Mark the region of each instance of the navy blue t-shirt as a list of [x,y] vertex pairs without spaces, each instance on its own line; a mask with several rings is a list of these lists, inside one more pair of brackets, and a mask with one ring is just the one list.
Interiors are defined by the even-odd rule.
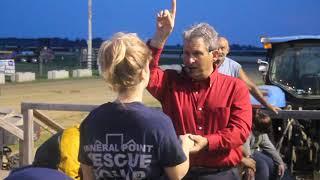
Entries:
[[175,133],[171,120],[163,112],[149,108],[138,102],[124,104],[116,103],[107,103],[102,105],[91,112],[82,123],[80,127],[80,141],[79,162],[93,167],[96,179],[159,179],[164,173],[164,167],[169,167],[177,165],[185,161],[186,158],[179,141]]

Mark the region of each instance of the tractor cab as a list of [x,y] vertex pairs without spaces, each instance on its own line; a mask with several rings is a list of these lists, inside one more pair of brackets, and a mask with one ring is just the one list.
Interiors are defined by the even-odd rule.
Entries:
[[270,99],[274,99],[275,102],[282,101],[281,105],[273,104],[283,109],[276,114],[268,113],[273,119],[273,135],[275,142],[275,146],[282,156],[287,165],[290,172],[296,176],[313,174],[314,179],[319,179],[318,177],[320,170],[320,120],[320,35],[316,36],[298,36],[276,37],[264,37],[260,39],[264,47],[267,51],[266,61],[258,59],[259,71],[262,72],[265,83],[268,88],[268,92],[272,89],[274,93],[267,93],[271,97],[266,99],[271,103]]
[[259,69],[264,75],[264,80],[267,85],[273,85],[279,87],[285,92],[287,103],[295,107],[303,107],[303,109],[319,109],[320,99],[320,35],[318,36],[296,36],[261,38],[261,42],[263,43],[265,49],[267,49],[267,56],[266,61],[258,60],[259,65]]

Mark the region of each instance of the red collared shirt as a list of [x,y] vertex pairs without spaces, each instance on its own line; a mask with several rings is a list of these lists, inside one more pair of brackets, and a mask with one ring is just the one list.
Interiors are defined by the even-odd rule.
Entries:
[[199,81],[194,81],[184,74],[173,70],[168,70],[164,71],[159,68],[158,63],[162,49],[156,49],[151,47],[154,59],[150,64],[151,75],[149,84],[147,89],[153,96],[161,102],[163,110],[172,120],[176,131],[178,135],[189,133],[201,135],[207,138],[209,143],[208,150],[204,150],[199,153],[190,156],[191,166],[200,166],[216,168],[227,167],[231,167],[237,165],[240,161],[242,157],[242,149],[241,145],[245,142],[250,133],[252,121],[252,108],[250,102],[248,89],[242,81],[236,78],[219,74],[216,69],[207,80]]

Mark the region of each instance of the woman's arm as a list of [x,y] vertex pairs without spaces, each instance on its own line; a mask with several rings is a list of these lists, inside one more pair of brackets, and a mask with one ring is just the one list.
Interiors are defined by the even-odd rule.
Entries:
[[194,145],[194,141],[189,138],[189,134],[185,134],[187,135],[180,135],[180,139],[182,142],[182,148],[187,158],[184,162],[178,165],[171,167],[167,167],[166,166],[165,171],[170,180],[177,180],[181,179],[187,174],[189,167],[189,154],[190,150]]
[[86,165],[81,163],[80,167],[81,165],[82,175],[83,176],[82,180],[94,180],[95,178],[94,179],[94,174],[91,166]]

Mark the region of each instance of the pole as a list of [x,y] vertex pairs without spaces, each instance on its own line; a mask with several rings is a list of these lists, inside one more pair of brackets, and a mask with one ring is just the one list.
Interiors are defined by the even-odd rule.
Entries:
[[24,133],[23,138],[24,136],[23,142],[19,144],[22,145],[23,145],[23,149],[21,148],[19,148],[23,150],[21,160],[22,164],[20,164],[21,166],[24,165],[28,165],[32,164],[33,158],[33,152],[34,146],[33,137],[34,133],[33,122],[33,110],[31,109],[27,109],[25,106],[21,105],[21,111],[23,115],[23,129]]
[[88,0],[88,39],[87,43],[88,47],[87,56],[87,68],[91,70],[92,68],[92,0]]
[[40,52],[39,63],[39,76],[42,77],[43,75],[43,57],[42,57]]

